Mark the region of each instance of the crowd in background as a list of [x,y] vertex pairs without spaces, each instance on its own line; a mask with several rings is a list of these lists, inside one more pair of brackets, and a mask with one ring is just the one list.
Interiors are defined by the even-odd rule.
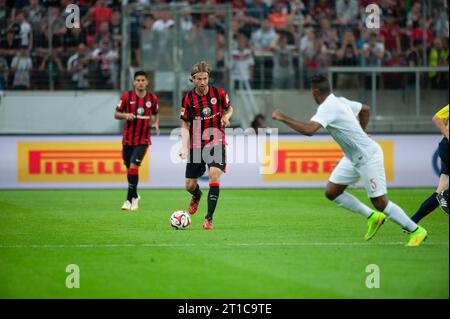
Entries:
[[[204,30],[215,31],[215,66],[217,70],[231,69],[230,73],[236,83],[248,82],[255,88],[291,88],[298,87],[300,68],[305,80],[313,73],[324,71],[331,66],[448,66],[448,49],[449,27],[447,0],[429,0],[431,6],[426,8],[426,18],[424,22],[422,1],[406,0],[385,0],[377,1],[355,0],[268,0],[244,0],[164,1],[139,0],[127,2],[136,8],[129,18],[131,57],[132,66],[141,67],[142,34],[157,34],[161,47],[163,57],[171,57],[168,38],[175,25],[174,18],[170,11],[151,10],[159,5],[170,4],[184,5],[180,28],[192,44],[193,48]],[[55,88],[100,89],[118,89],[122,38],[121,25],[122,1],[96,0],[62,1],[22,0],[0,0],[0,89],[49,89],[49,77],[54,78]],[[365,7],[373,1],[381,8],[380,29],[370,29],[365,26]],[[234,10],[230,27],[226,22],[226,14],[220,11],[200,13],[188,10],[190,5],[200,5],[205,8],[229,2]],[[81,15],[80,28],[66,28],[66,8],[72,2],[79,6]],[[446,88],[448,84],[448,73],[430,73],[425,75],[431,87]],[[360,79],[350,74],[341,74],[337,79],[337,87],[355,87]],[[394,88],[404,85],[397,74],[390,74],[385,77],[385,85]],[[232,33],[232,43],[227,43],[227,27]],[[228,47],[231,51],[230,62],[225,58]]]

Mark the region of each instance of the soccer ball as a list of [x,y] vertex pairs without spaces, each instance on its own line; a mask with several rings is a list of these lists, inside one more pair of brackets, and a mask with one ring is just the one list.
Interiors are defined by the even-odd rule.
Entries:
[[182,229],[187,229],[191,223],[190,215],[185,211],[177,211],[172,214],[170,218],[170,222],[171,226],[175,229],[179,229],[184,230]]

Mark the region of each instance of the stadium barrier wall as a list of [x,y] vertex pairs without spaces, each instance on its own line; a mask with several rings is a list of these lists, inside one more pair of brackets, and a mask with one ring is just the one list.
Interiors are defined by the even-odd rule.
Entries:
[[85,91],[65,91],[39,92],[35,91],[23,92],[19,92],[7,91],[0,104],[0,133],[9,134],[63,134],[67,133],[76,134],[84,134],[88,133],[103,134],[118,133],[119,126],[119,122],[113,119],[114,111],[120,99],[118,91],[105,91],[101,92]]
[[[126,174],[121,157],[121,136],[0,136],[0,189],[7,189],[103,188],[126,188]],[[227,173],[223,175],[221,186],[225,188],[322,188],[342,154],[338,147],[328,135],[321,135],[310,138],[293,135],[279,135],[276,143],[272,145],[263,139],[257,140],[255,136],[227,135]],[[390,187],[435,187],[438,180],[439,163],[437,157],[437,145],[441,138],[439,135],[375,135],[374,139],[379,142],[384,150],[387,180]],[[140,188],[184,188],[185,163],[178,156],[181,144],[179,136],[152,136],[153,144],[140,169]],[[205,188],[208,184],[207,175],[200,178],[200,184]]]

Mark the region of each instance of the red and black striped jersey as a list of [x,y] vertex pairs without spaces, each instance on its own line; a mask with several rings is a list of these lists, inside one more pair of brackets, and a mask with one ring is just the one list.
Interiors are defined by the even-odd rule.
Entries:
[[213,86],[209,86],[208,94],[202,96],[197,94],[194,89],[188,92],[183,98],[182,103],[180,117],[183,120],[190,123],[190,148],[200,148],[206,146],[210,146],[225,145],[225,137],[224,130],[221,124],[221,119],[224,112],[229,108],[230,104],[229,98],[227,92],[219,88]]
[[[115,110],[124,113],[131,113],[138,117],[132,121],[126,121],[123,134],[122,144],[131,146],[140,145],[147,145],[151,144],[150,134],[151,124],[151,119],[152,115],[156,115],[158,112],[158,101],[156,95],[149,92],[142,98],[139,98],[134,91],[128,91],[123,94],[121,99]],[[149,118],[137,118],[143,116],[147,117]]]

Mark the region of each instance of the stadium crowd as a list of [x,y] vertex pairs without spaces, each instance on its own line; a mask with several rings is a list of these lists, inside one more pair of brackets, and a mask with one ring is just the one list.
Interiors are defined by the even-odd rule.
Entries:
[[[182,12],[181,31],[193,39],[204,30],[216,31],[215,44],[216,69],[225,70],[226,48],[231,45],[231,76],[238,80],[247,80],[256,88],[292,88],[298,85],[298,67],[301,62],[306,80],[312,73],[323,71],[332,66],[447,66],[449,29],[447,0],[430,0],[431,7],[427,8],[426,21],[422,21],[422,0],[382,0],[378,1],[358,0],[267,0],[234,0],[230,1],[210,0],[194,1],[139,0],[127,2],[137,8],[130,17],[131,63],[135,68],[141,66],[141,34],[147,32],[158,34],[160,45],[160,51],[164,53],[170,52],[169,41],[164,41],[176,25],[170,11],[152,10],[152,6],[164,4],[184,4],[187,9]],[[67,0],[0,0],[0,89],[49,89],[49,77],[53,77],[56,89],[117,89],[120,69],[122,1],[92,0],[71,1]],[[224,12],[208,13],[198,13],[188,10],[190,5],[200,5],[206,7],[230,2],[234,12],[231,23],[232,43],[226,41],[226,16]],[[376,2],[381,9],[381,29],[370,29],[364,26],[364,10],[371,2]],[[64,10],[70,3],[76,3],[80,9],[80,28],[67,28],[65,23],[68,13]],[[448,84],[448,73],[430,73],[425,76],[432,88],[446,88]],[[359,79],[351,74],[340,74],[337,80],[337,87],[354,87]],[[389,74],[385,79],[392,88],[403,86],[398,74]],[[149,8],[150,13],[141,14],[140,9]]]

